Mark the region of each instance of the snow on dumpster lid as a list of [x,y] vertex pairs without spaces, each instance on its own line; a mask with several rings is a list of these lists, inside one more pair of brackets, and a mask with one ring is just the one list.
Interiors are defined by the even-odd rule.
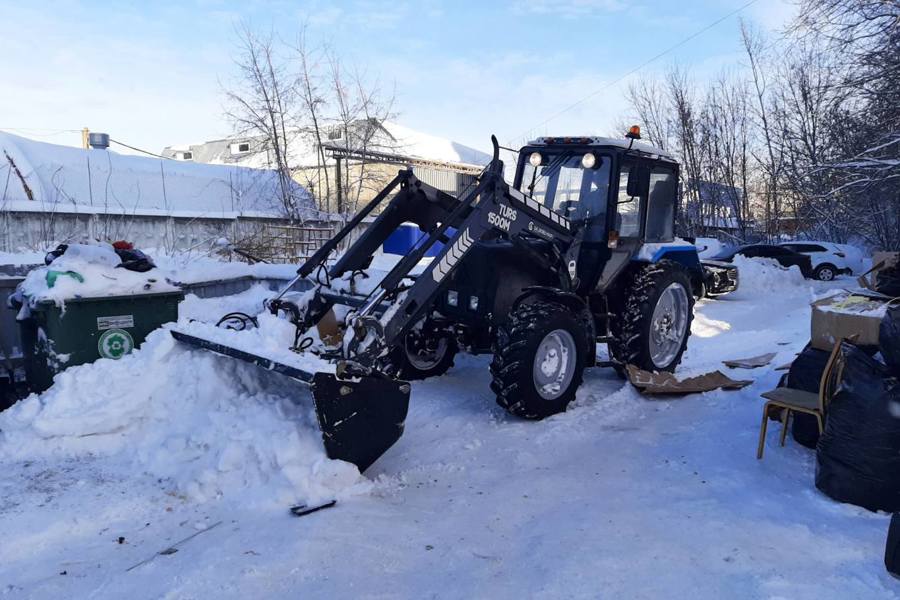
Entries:
[[[129,214],[177,214],[208,217],[244,215],[279,217],[283,215],[280,202],[278,174],[274,171],[231,166],[202,164],[119,154],[108,150],[89,150],[39,142],[0,131],[0,180],[8,183],[0,197],[0,210],[23,211],[54,211]],[[308,190],[291,181],[295,195],[305,209],[312,211],[314,204]]]

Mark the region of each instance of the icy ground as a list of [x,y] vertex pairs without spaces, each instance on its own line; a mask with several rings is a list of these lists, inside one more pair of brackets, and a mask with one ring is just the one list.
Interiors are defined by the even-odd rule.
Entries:
[[[461,357],[447,376],[414,385],[405,436],[361,478],[335,467],[310,445],[309,405],[292,406],[282,396],[301,393],[278,379],[256,382],[257,371],[225,359],[169,346],[163,335],[127,362],[74,369],[48,393],[20,404],[0,421],[0,598],[256,598],[269,597],[484,598],[559,597],[652,598],[895,598],[900,584],[885,574],[882,559],[888,516],[832,502],[813,487],[815,454],[791,441],[779,448],[777,423],[771,426],[765,461],[754,458],[761,411],[760,392],[775,386],[780,374],[773,368],[790,360],[809,338],[809,299],[827,287],[744,267],[739,297],[699,303],[689,348],[680,375],[721,367],[720,360],[779,351],[767,369],[723,371],[757,381],[748,388],[664,400],[644,398],[608,370],[590,370],[576,402],[566,413],[536,424],[515,419],[496,406],[488,387],[487,357]],[[325,498],[330,489],[339,499],[336,507],[298,519],[287,512],[291,500]],[[220,315],[228,302],[191,299],[182,307],[186,316]],[[262,290],[250,290],[233,304],[245,309],[261,299]],[[155,554],[219,522],[166,555]],[[830,287],[853,284],[844,278]]]

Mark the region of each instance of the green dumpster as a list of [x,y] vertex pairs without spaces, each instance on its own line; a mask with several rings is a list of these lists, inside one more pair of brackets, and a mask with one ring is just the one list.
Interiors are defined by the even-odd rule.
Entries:
[[20,321],[26,380],[31,391],[40,393],[51,386],[55,375],[70,366],[89,363],[99,358],[119,359],[141,344],[148,334],[165,323],[176,321],[178,316],[178,303],[185,297],[182,291],[132,295],[69,299],[65,301],[65,311],[49,300],[37,302],[31,309],[30,317]]

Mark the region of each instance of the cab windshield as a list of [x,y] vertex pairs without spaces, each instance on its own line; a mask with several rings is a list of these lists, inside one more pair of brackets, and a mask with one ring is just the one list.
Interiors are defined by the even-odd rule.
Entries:
[[596,154],[594,168],[586,168],[582,166],[583,152],[568,152],[560,154],[544,155],[542,164],[537,167],[525,162],[519,187],[520,191],[550,209],[572,220],[578,220],[599,216],[605,212],[608,195],[611,157]]

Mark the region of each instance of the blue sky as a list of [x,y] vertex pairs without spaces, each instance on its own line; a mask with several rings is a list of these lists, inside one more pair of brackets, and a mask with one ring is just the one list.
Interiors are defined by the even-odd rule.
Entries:
[[[233,78],[234,24],[242,19],[291,39],[305,20],[311,42],[329,42],[350,63],[355,64],[389,88],[396,83],[398,121],[405,125],[484,149],[492,132],[509,143],[534,134],[608,134],[627,114],[623,81],[540,128],[542,121],[743,4],[748,0],[677,2],[661,0],[533,0],[378,2],[373,0],[268,2],[203,0],[175,2],[143,2],[43,1],[38,5],[0,0],[0,52],[3,83],[0,95],[0,129],[16,128],[27,137],[71,145],[80,144],[80,134],[70,132],[84,126],[154,152],[169,144],[197,142],[229,134],[230,126],[223,114],[221,86]],[[698,83],[741,62],[738,22],[735,15],[630,78],[651,76],[674,61],[690,69]],[[775,31],[785,24],[794,9],[787,0],[759,0],[740,14],[766,30]]]

